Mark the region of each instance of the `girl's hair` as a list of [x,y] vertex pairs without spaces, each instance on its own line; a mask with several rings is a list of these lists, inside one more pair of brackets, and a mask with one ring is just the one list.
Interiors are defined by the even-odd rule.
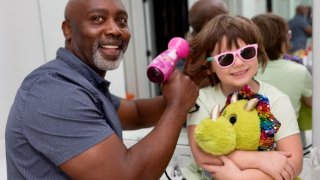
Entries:
[[206,58],[209,57],[216,45],[220,52],[221,49],[221,44],[223,37],[226,37],[227,43],[227,47],[231,48],[233,44],[238,48],[239,48],[238,40],[240,39],[247,44],[258,44],[258,53],[257,57],[260,64],[261,63],[264,69],[266,65],[268,59],[264,49],[259,29],[257,27],[250,19],[244,17],[238,16],[231,16],[226,14],[222,14],[215,17],[208,22],[198,34],[189,40],[190,49],[190,53],[186,60],[184,68],[184,73],[190,76],[200,87],[213,86],[220,82],[220,81],[215,73],[207,75],[203,78],[195,78],[200,76],[198,75],[203,73],[204,69],[210,69],[211,63],[206,62]]
[[269,60],[277,60],[283,56],[290,48],[289,34],[289,30],[287,22],[280,16],[274,14],[269,13],[265,14],[258,15],[252,18],[252,21],[256,24],[259,29],[261,33],[266,53],[267,53]]

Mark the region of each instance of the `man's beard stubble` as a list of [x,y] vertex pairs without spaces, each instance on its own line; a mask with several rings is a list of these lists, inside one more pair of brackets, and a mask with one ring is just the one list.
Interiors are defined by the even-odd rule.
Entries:
[[99,51],[95,50],[95,52],[93,54],[93,59],[94,65],[95,65],[97,69],[105,71],[112,70],[118,68],[122,60],[124,52],[122,50],[117,60],[112,60],[106,59],[101,55]]

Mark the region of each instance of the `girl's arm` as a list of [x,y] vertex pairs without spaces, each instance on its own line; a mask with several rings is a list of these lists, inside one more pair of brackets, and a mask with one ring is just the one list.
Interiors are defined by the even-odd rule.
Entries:
[[289,163],[293,168],[295,173],[294,175],[295,177],[299,175],[302,171],[303,165],[303,149],[300,136],[300,133],[299,133],[281,139],[277,141],[277,146],[276,150],[279,151],[281,151],[290,152],[291,154],[288,161]]
[[280,175],[278,178],[274,178],[268,175],[257,169],[249,169],[241,170],[237,167],[235,163],[226,156],[219,156],[219,157],[223,163],[223,165],[222,166],[216,165],[203,165],[202,167],[212,174],[212,176],[217,179],[232,179],[245,180],[250,179],[269,180],[275,180],[273,179],[279,180],[288,179],[290,178],[282,178]]
[[[257,168],[262,171],[276,178],[279,174],[286,177],[290,176],[290,179],[292,179],[300,174],[302,170],[303,158],[303,150],[301,141],[300,134],[295,134],[284,138],[277,141],[277,146],[276,151],[260,152],[252,152],[236,151],[227,156],[236,164],[237,164],[240,169]],[[249,152],[252,155],[248,155]]]
[[[291,179],[301,172],[301,163],[299,166],[299,150],[292,150],[292,157],[289,153],[278,151],[261,152],[257,151],[235,151],[227,156],[242,171],[241,173],[242,177],[256,177],[260,179],[282,179],[282,175],[286,179]],[[194,133],[195,125],[190,125],[192,126],[188,126],[188,134],[191,150],[196,161],[198,165],[205,169],[209,171],[212,170],[211,173],[217,173],[213,169],[207,168],[213,165],[220,166],[224,167],[224,171],[229,173],[224,175],[230,175],[232,171],[228,172],[228,166],[221,166],[224,164],[219,158],[219,156],[214,156],[204,152],[198,147],[194,139]],[[294,134],[292,138],[284,138],[281,140],[279,140],[278,150],[285,150],[290,151],[290,148],[295,149],[296,147],[292,148],[290,144],[294,145],[294,143],[299,144],[299,134],[297,140]]]

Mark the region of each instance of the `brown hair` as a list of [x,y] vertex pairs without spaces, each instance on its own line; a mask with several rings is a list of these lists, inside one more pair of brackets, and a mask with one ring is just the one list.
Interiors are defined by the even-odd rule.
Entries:
[[193,4],[188,13],[188,21],[190,25],[193,29],[192,35],[193,35],[197,34],[208,21],[214,17],[220,14],[227,14],[228,10],[225,4],[222,0],[199,0]]
[[290,48],[289,34],[288,30],[289,30],[287,22],[280,16],[270,13],[266,13],[268,14],[261,14],[256,16],[252,18],[252,21],[256,24],[260,31],[262,36],[262,38],[266,53],[267,53],[269,60],[277,60],[283,56]]
[[267,61],[267,56],[264,50],[259,30],[256,26],[251,20],[244,17],[238,16],[232,16],[224,14],[221,14],[210,20],[197,35],[193,38],[189,40],[190,48],[190,53],[186,60],[184,69],[184,73],[188,75],[201,87],[209,86],[210,85],[212,86],[220,82],[218,78],[215,73],[209,74],[202,78],[198,78],[199,74],[203,74],[203,69],[210,69],[210,63],[206,62],[206,58],[210,56],[210,54],[216,46],[220,49],[221,48],[219,43],[221,43],[224,36],[227,38],[227,47],[230,48],[234,44],[238,49],[239,47],[238,40],[240,39],[249,44],[258,44],[258,53],[257,57],[259,62],[262,63],[263,69],[265,68]]

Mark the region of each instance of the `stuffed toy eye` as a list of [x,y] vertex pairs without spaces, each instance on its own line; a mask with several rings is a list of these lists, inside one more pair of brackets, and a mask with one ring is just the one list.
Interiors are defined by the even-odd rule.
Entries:
[[229,122],[233,125],[237,122],[237,116],[238,115],[234,114],[230,116],[232,117],[229,118]]

